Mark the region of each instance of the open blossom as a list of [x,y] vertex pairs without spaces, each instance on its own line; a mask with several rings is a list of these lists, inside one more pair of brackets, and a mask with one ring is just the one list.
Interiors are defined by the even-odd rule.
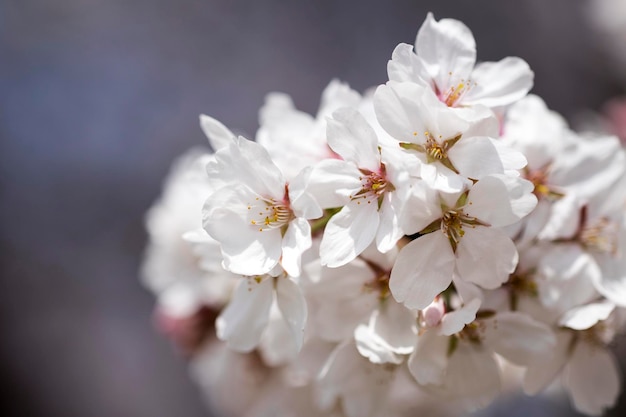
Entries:
[[515,245],[501,228],[517,221],[526,215],[535,207],[537,201],[532,192],[532,184],[519,178],[493,174],[482,179],[466,192],[447,196],[440,194],[431,199],[430,208],[414,215],[414,231],[424,234],[406,245],[401,251],[391,274],[390,289],[395,299],[411,308],[422,309],[429,305],[435,297],[449,286],[455,274],[463,280],[492,290],[505,283],[517,265],[518,255]]
[[332,217],[325,228],[320,249],[321,264],[336,267],[348,263],[361,253],[375,240],[378,248],[381,252],[388,252],[404,234],[399,225],[400,214],[408,193],[408,173],[404,170],[398,158],[394,159],[393,150],[379,146],[376,134],[360,113],[352,109],[346,108],[335,112],[332,119],[328,119],[328,141],[330,148],[340,156],[342,160],[331,159],[323,161],[314,167],[306,181],[306,190],[321,209],[342,208],[339,212]]
[[516,57],[508,57],[498,62],[486,62],[476,65],[476,46],[472,33],[462,22],[452,19],[435,20],[430,12],[418,33],[414,46],[402,43],[397,46],[388,65],[389,79],[395,81],[411,81],[431,88],[443,103],[451,107],[463,107],[481,105],[493,108],[509,105],[525,96],[532,87],[534,75],[525,61]]
[[478,180],[487,175],[503,173],[523,168],[526,164],[526,160],[522,154],[497,141],[498,129],[498,122],[490,113],[484,114],[472,122],[467,121],[438,101],[431,91],[414,83],[402,83],[390,81],[385,85],[378,87],[374,97],[376,114],[381,125],[389,134],[399,142],[399,146],[419,159],[419,174],[431,187],[447,192],[459,191],[468,184],[468,178]]
[[234,273],[251,276],[268,273],[280,263],[291,276],[298,276],[300,272],[300,261],[302,253],[311,246],[310,226],[306,218],[306,208],[296,207],[290,197],[291,190],[265,150],[257,144],[240,137],[232,141],[228,147],[220,150],[215,155],[216,160],[208,164],[207,169],[210,175],[225,185],[211,194],[204,205],[203,214],[203,227],[221,246],[224,268]]

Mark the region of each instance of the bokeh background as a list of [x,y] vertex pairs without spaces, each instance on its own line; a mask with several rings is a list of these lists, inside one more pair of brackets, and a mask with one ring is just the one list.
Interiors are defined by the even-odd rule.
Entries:
[[[463,20],[475,33],[479,60],[498,60],[510,54],[526,59],[536,74],[534,93],[541,95],[551,107],[572,120],[587,109],[598,110],[606,99],[624,92],[623,80],[603,46],[605,42],[588,22],[589,0],[468,1],[414,0],[299,0],[1,0],[0,5],[0,414],[7,416],[89,417],[208,417],[200,394],[188,377],[184,359],[154,327],[152,316],[153,298],[137,281],[145,238],[143,214],[158,195],[171,161],[187,148],[206,143],[197,123],[200,112],[212,115],[239,132],[252,136],[257,127],[257,113],[266,93],[277,90],[291,94],[299,108],[315,113],[322,89],[335,76],[360,90],[386,81],[386,63],[397,42],[412,42],[427,12]],[[571,415],[569,405],[541,399],[531,401],[506,397],[480,416]],[[622,394],[619,407],[609,415],[624,415],[626,396]],[[624,337],[616,342],[624,368]]]

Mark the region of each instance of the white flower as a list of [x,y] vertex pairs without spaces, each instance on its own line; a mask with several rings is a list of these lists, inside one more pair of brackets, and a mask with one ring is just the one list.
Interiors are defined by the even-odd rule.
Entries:
[[[467,178],[478,180],[487,175],[498,174],[520,169],[526,165],[526,160],[522,154],[495,140],[498,134],[498,120],[488,112],[479,114],[472,123],[461,118],[453,111],[438,101],[430,90],[413,83],[400,83],[391,81],[377,88],[374,98],[374,102],[377,118],[383,128],[394,138],[399,141],[402,148],[416,156],[421,163],[421,170],[419,174],[430,186],[445,192],[460,191],[468,182]],[[475,112],[480,112],[481,107],[477,107]]]
[[532,87],[534,74],[524,60],[514,57],[508,57],[498,62],[486,62],[476,65],[476,46],[472,33],[462,22],[452,19],[443,19],[437,22],[430,12],[418,33],[413,52],[413,46],[401,43],[397,46],[388,65],[389,80],[398,81],[411,81],[431,88],[443,103],[451,107],[473,106],[478,104],[493,108],[509,105],[525,96]]
[[380,147],[374,130],[357,111],[349,108],[344,108],[333,113],[333,118],[328,120],[328,145],[344,160],[326,160],[314,166],[306,180],[305,192],[309,193],[321,209],[341,207],[340,211],[332,216],[325,228],[320,249],[321,264],[336,267],[348,263],[361,253],[375,240],[378,248],[381,252],[388,252],[404,234],[399,225],[400,213],[408,192],[408,175],[398,158],[394,159],[393,151]]
[[298,276],[300,272],[300,259],[303,252],[311,246],[310,226],[306,218],[306,208],[297,207],[290,198],[291,189],[264,149],[257,144],[240,137],[231,142],[227,148],[222,149],[215,154],[215,161],[207,165],[208,176],[223,186],[207,199],[203,211],[203,227],[221,246],[224,268],[234,273],[251,276],[268,273],[279,263],[292,276]]
[[514,271],[518,261],[518,254],[513,241],[499,228],[518,221],[535,207],[537,201],[532,192],[532,184],[519,178],[500,175],[491,175],[483,178],[465,193],[448,196],[439,201],[432,201],[430,208],[423,210],[423,216],[413,215],[414,232],[421,231],[423,235],[412,241],[402,249],[392,271],[390,282],[390,289],[395,299],[410,308],[423,309],[431,303],[435,296],[448,288],[455,273],[464,281],[473,283],[487,289],[496,289],[508,280],[510,274]]

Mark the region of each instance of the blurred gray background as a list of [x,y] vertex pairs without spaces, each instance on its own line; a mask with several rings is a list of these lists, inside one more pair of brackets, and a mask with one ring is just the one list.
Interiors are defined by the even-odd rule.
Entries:
[[[198,126],[198,113],[210,114],[236,130],[253,134],[257,127],[257,111],[266,93],[276,90],[291,93],[298,108],[315,113],[322,90],[334,76],[361,90],[386,81],[386,63],[397,42],[412,42],[428,10],[437,18],[452,17],[463,20],[475,33],[479,60],[497,60],[512,54],[526,59],[536,74],[534,91],[568,118],[587,108],[597,109],[607,97],[623,92],[585,18],[587,1],[571,0],[486,1],[396,0],[375,1],[319,0],[291,1],[265,0],[1,0],[0,9],[0,414],[8,416],[118,417],[207,417],[199,393],[187,376],[185,361],[154,328],[151,314],[154,298],[138,283],[138,269],[145,240],[142,215],[157,196],[172,159],[188,148],[206,142]],[[569,415],[569,408],[541,400],[529,402],[506,398],[481,415]],[[620,408],[611,413],[618,416],[625,408],[623,394]]]

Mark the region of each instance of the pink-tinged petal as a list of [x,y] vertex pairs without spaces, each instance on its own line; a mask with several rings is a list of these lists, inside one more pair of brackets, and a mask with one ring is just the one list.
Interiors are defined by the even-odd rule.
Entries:
[[492,108],[495,107],[506,106],[524,97],[533,86],[534,73],[525,61],[516,57],[508,57],[496,62],[486,62],[478,64],[474,69],[471,78],[474,83],[472,87],[463,98],[463,105],[469,105],[481,104]]
[[467,203],[463,210],[467,215],[478,218],[494,227],[500,227],[507,226],[516,222],[531,212],[537,204],[537,199],[532,192],[534,188],[532,183],[521,178],[503,175],[491,175],[481,179],[470,190]]
[[311,230],[309,222],[303,218],[296,218],[290,222],[282,240],[282,256],[280,262],[285,271],[292,277],[296,277],[300,276],[301,270],[301,262],[302,254],[311,247],[312,243],[311,236]]
[[497,397],[500,391],[500,370],[492,352],[482,346],[460,341],[448,361],[444,383],[441,387],[429,386],[429,390],[435,391],[452,400],[459,403],[465,408],[471,411],[486,407]]
[[300,195],[305,194],[319,205],[322,209],[342,207],[350,202],[350,197],[359,191],[363,185],[359,178],[363,175],[355,165],[341,160],[333,159],[329,159],[320,162],[313,167],[307,178],[303,179],[303,186],[297,183],[293,193],[297,200],[293,202],[300,208],[304,204],[298,201]]
[[477,180],[491,174],[504,174],[504,168],[494,141],[487,137],[468,137],[462,139],[458,142],[448,151],[448,155],[453,165],[459,172],[463,176]]
[[556,337],[550,328],[544,324],[536,321],[526,314],[515,312],[501,312],[490,318],[481,321],[484,326],[483,340],[485,344],[514,364],[522,366],[528,365],[536,359],[550,354],[556,345]]
[[270,308],[273,301],[273,278],[266,278],[258,282],[253,277],[241,280],[234,293],[232,300],[217,319],[216,324],[217,337],[221,340],[226,341],[231,349],[241,352],[248,352],[256,347],[269,320]]
[[590,328],[599,322],[606,320],[616,307],[612,302],[606,301],[601,301],[601,302],[584,305],[568,311],[559,321],[559,325],[576,330],[585,330]]
[[332,268],[344,265],[354,259],[368,247],[374,239],[379,225],[379,216],[376,200],[358,199],[345,206],[341,211],[332,217],[326,226],[320,247],[320,258],[322,264]]
[[248,275],[260,275],[268,272],[278,263],[281,253],[281,244],[282,238],[280,229],[271,229],[260,231],[257,227],[250,224],[247,218],[247,201],[254,201],[256,195],[244,186],[224,187],[215,192],[206,202],[202,212],[203,216],[203,226],[210,236],[220,243],[223,258],[223,265],[225,269],[237,274]]
[[388,62],[387,69],[389,80],[400,82],[412,82],[424,85],[429,87],[431,77],[426,71],[420,60],[415,53],[413,46],[405,43],[400,43],[393,51],[391,60]]
[[524,392],[528,395],[535,395],[547,387],[555,379],[567,362],[573,337],[573,333],[568,331],[558,331],[556,334],[556,345],[551,351],[544,355],[535,357],[528,366],[524,376],[523,384]]
[[576,345],[566,369],[565,384],[569,391],[576,409],[586,414],[593,415],[600,415],[605,411],[615,405],[620,392],[621,379],[617,362],[612,353],[607,349],[581,340]]
[[440,90],[444,90],[463,79],[468,80],[474,67],[476,56],[476,46],[472,33],[462,22],[452,19],[443,19],[437,22],[430,12],[419,30],[415,44],[415,50]]
[[378,140],[375,132],[362,115],[357,110],[350,108],[341,108],[333,113],[332,118],[327,119],[327,140],[329,145],[333,151],[342,157],[345,161],[354,163],[358,167],[367,169],[373,172],[378,172],[380,169],[380,155],[378,149]]
[[510,274],[514,271],[518,261],[518,254],[515,245],[507,235],[501,229],[478,226],[469,226],[464,229],[465,233],[457,247],[456,256],[457,273],[462,279],[476,284],[486,289],[494,289],[499,287],[508,280]]
[[466,325],[474,321],[476,317],[476,314],[481,304],[481,300],[476,297],[459,309],[451,312],[444,315],[441,322],[440,333],[446,336],[450,336],[461,331]]
[[399,302],[412,309],[423,309],[433,301],[434,297],[447,288],[452,280],[455,263],[455,257],[447,237],[439,231],[419,237],[408,244],[401,250],[392,271],[389,284],[392,295]]
[[298,351],[302,348],[305,327],[307,319],[307,306],[304,297],[300,288],[291,278],[285,277],[276,278],[276,298],[278,307],[282,315],[288,326]]
[[412,375],[419,384],[424,385],[440,385],[443,383],[448,361],[447,353],[449,346],[449,337],[441,336],[433,331],[427,331],[417,338],[417,343],[408,361],[408,368]]
[[236,136],[225,126],[217,120],[207,115],[201,114],[200,117],[200,125],[204,133],[207,137],[211,146],[214,151],[227,147],[230,143],[236,139]]

